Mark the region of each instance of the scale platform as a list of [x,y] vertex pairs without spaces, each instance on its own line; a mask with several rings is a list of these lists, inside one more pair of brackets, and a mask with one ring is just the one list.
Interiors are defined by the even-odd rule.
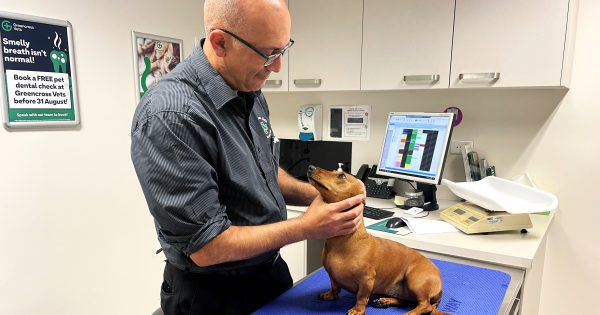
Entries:
[[470,202],[460,202],[440,212],[440,218],[445,221],[451,224],[463,232],[467,234],[483,233],[527,229],[532,228],[532,223],[528,213],[519,213],[515,214],[502,211],[489,211]]

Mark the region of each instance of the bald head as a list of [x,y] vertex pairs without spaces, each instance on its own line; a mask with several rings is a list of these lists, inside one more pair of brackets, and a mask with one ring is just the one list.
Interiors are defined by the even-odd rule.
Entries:
[[290,17],[285,0],[205,0],[205,15],[206,41],[203,46],[203,50],[209,62],[233,90],[241,91],[255,91],[261,88],[271,72],[280,72],[282,62],[281,58],[277,58],[266,64],[269,55],[274,55],[290,43],[291,23]]
[[259,24],[263,24],[266,15],[274,15],[287,14],[287,8],[285,0],[206,0],[204,4],[204,23],[206,35],[215,29],[225,29],[238,32],[242,34],[254,28]]

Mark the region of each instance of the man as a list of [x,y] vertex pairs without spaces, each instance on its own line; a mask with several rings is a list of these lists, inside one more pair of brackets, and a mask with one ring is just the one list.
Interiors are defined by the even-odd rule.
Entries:
[[[291,287],[292,281],[287,265],[279,255],[278,249],[288,244],[307,239],[323,239],[352,232],[362,220],[364,196],[358,196],[333,204],[325,204],[312,186],[294,179],[278,167],[278,145],[270,125],[268,107],[260,89],[272,71],[278,72],[281,67],[281,54],[294,43],[290,37],[291,23],[285,0],[206,0],[204,10],[206,37],[195,52],[146,93],[136,110],[132,127],[132,159],[151,213],[154,218],[159,241],[167,259],[161,291],[161,306],[165,314],[248,314]],[[286,202],[310,205],[304,215],[298,218],[286,220]]]

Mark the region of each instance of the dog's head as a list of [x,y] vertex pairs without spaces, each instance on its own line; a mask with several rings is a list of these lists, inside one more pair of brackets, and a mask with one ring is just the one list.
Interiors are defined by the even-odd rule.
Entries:
[[330,203],[337,202],[359,194],[365,194],[365,188],[363,183],[350,174],[340,171],[329,171],[310,165],[307,174],[309,181],[319,192],[325,202]]

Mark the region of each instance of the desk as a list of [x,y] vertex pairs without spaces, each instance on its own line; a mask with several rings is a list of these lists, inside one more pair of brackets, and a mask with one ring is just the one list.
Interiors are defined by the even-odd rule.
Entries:
[[[476,265],[504,271],[510,273],[512,277],[522,277],[522,287],[515,297],[521,302],[513,305],[520,310],[519,314],[530,315],[538,314],[541,284],[545,253],[547,232],[553,220],[553,215],[546,216],[532,214],[531,219],[534,228],[528,229],[528,233],[523,234],[518,231],[497,232],[484,235],[468,235],[461,232],[437,234],[424,234],[420,235],[410,234],[403,236],[367,229],[370,234],[402,243],[419,251],[427,257]],[[288,261],[300,259],[320,259],[320,257],[310,257],[305,250],[304,256],[298,255],[298,251],[291,255],[289,248],[284,248],[281,255]],[[385,200],[373,198],[367,198],[367,205],[380,208],[389,208],[394,206],[393,200]],[[307,207],[288,206],[288,214],[295,216],[301,215]],[[440,204],[440,209],[445,209],[458,201],[452,200],[437,200]],[[430,212],[428,219],[439,219],[439,210]],[[393,209],[397,216],[406,216],[401,209]],[[365,218],[365,227],[375,222],[375,220]],[[291,244],[297,248],[306,248],[306,242],[299,242],[305,245]],[[504,303],[512,304],[511,300]]]

